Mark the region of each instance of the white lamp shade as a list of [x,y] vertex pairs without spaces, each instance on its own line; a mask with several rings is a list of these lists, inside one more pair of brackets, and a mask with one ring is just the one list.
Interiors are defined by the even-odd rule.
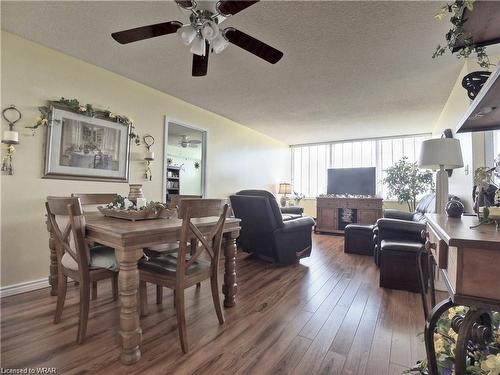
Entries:
[[222,34],[223,33],[219,33],[219,34],[215,39],[211,41],[211,46],[213,50],[213,52],[217,54],[223,51],[229,44],[229,43],[226,39]]
[[204,56],[206,51],[205,39],[198,37],[196,37],[192,42],[190,50],[191,53],[201,56]]
[[423,141],[420,152],[419,165],[420,168],[436,170],[442,166],[446,169],[454,169],[463,167],[463,161],[459,139],[445,138],[437,138]]
[[216,38],[219,33],[219,29],[217,25],[214,21],[207,21],[203,26],[201,30],[202,35],[206,40],[211,41]]
[[177,32],[181,39],[184,44],[187,45],[191,44],[195,38],[197,34],[196,29],[191,25],[185,25],[178,29]]

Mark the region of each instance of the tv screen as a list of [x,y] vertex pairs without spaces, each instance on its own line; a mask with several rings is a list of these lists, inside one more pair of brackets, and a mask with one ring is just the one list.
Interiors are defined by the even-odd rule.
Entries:
[[376,191],[376,167],[370,167],[368,168],[336,168],[328,169],[327,182],[327,194],[333,194],[368,195],[375,195]]

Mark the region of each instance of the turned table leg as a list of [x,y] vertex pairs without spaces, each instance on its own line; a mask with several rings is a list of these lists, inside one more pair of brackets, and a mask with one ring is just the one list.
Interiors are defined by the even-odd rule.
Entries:
[[55,239],[49,222],[47,219],[46,223],[49,234],[49,246],[50,254],[49,277],[49,284],[51,287],[50,291],[50,295],[55,296],[57,295],[58,277],[58,264],[57,259],[56,244]]
[[224,300],[224,307],[233,307],[235,304],[235,296],[237,292],[236,273],[236,254],[237,248],[236,243],[236,239],[238,236],[237,232],[232,232],[224,235],[225,239],[224,246],[225,265],[224,270],[224,281],[222,289],[225,297]]
[[428,367],[428,371],[429,375],[438,375],[437,361],[436,356],[434,342],[434,334],[437,323],[442,314],[451,307],[455,306],[451,298],[449,298],[435,305],[427,318],[424,333],[424,338],[427,356]]
[[[466,361],[469,341],[474,338],[474,342],[480,342],[483,346],[488,339],[491,339],[491,329],[480,325],[480,321],[481,315],[485,314],[487,311],[470,308],[462,321],[459,317],[459,326],[458,335],[455,352],[455,371],[456,375],[466,375]],[[477,333],[482,331],[482,335]],[[476,332],[474,332],[474,328],[476,328]]]
[[142,257],[143,253],[142,249],[121,249],[117,248],[115,252],[120,268],[118,280],[119,284],[120,304],[120,334],[122,350],[120,358],[122,363],[127,364],[132,364],[138,361],[141,357],[140,346],[142,339],[142,332],[139,322],[138,299],[139,273],[137,266],[138,260]]

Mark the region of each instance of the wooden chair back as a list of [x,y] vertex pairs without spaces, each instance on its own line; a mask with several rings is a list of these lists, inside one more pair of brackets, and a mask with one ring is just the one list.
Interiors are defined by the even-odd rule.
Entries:
[[[178,216],[182,221],[181,236],[178,256],[177,271],[177,283],[182,278],[188,268],[199,258],[202,253],[206,252],[209,256],[212,268],[212,272],[217,272],[223,235],[223,230],[229,207],[225,200],[215,199],[181,199],[179,205],[178,212]],[[193,218],[218,217],[217,224],[213,227],[209,233],[203,233],[192,221]],[[189,240],[192,244],[194,238],[195,248],[188,244]]]
[[90,254],[88,245],[85,239],[85,219],[81,205],[78,197],[56,197],[48,196],[46,204],[47,215],[56,243],[56,249],[59,267],[62,267],[62,257],[67,253],[78,264],[78,272],[82,279],[88,279]]
[[96,206],[89,209],[91,207],[85,207],[85,211],[90,212],[88,211],[97,210],[97,205],[105,205],[112,202],[116,198],[118,194],[114,193],[72,193],[70,196],[80,198],[80,204],[83,206]]
[[177,208],[179,204],[181,199],[193,199],[197,198],[200,199],[203,197],[200,195],[184,195],[174,194],[170,194],[169,197],[169,201],[167,202],[168,208],[172,209],[176,209]]

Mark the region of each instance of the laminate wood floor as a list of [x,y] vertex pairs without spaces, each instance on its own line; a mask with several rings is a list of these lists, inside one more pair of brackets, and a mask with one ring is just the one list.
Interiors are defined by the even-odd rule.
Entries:
[[378,271],[371,257],[343,254],[343,237],[314,234],[312,256],[293,266],[279,267],[265,263],[245,253],[239,253],[237,260],[238,284],[237,307],[225,310],[226,323],[220,327],[213,307],[209,283],[205,282],[200,289],[192,288],[186,291],[186,306],[190,352],[186,356],[181,353],[171,291],[165,288],[163,305],[155,305],[155,286],[149,285],[149,315],[140,320],[143,331],[142,359],[133,366],[123,366],[118,360],[118,303],[112,300],[110,284],[106,281],[99,283],[99,298],[91,303],[87,339],[83,345],[76,345],[78,303],[78,288],[70,285],[61,324],[52,324],[56,297],[50,297],[48,288],[2,299],[1,336],[1,364],[3,368],[56,367],[58,374],[325,374],[361,374],[372,375],[399,374],[426,354],[424,346],[417,334],[423,330],[424,319],[418,294],[379,288]]

